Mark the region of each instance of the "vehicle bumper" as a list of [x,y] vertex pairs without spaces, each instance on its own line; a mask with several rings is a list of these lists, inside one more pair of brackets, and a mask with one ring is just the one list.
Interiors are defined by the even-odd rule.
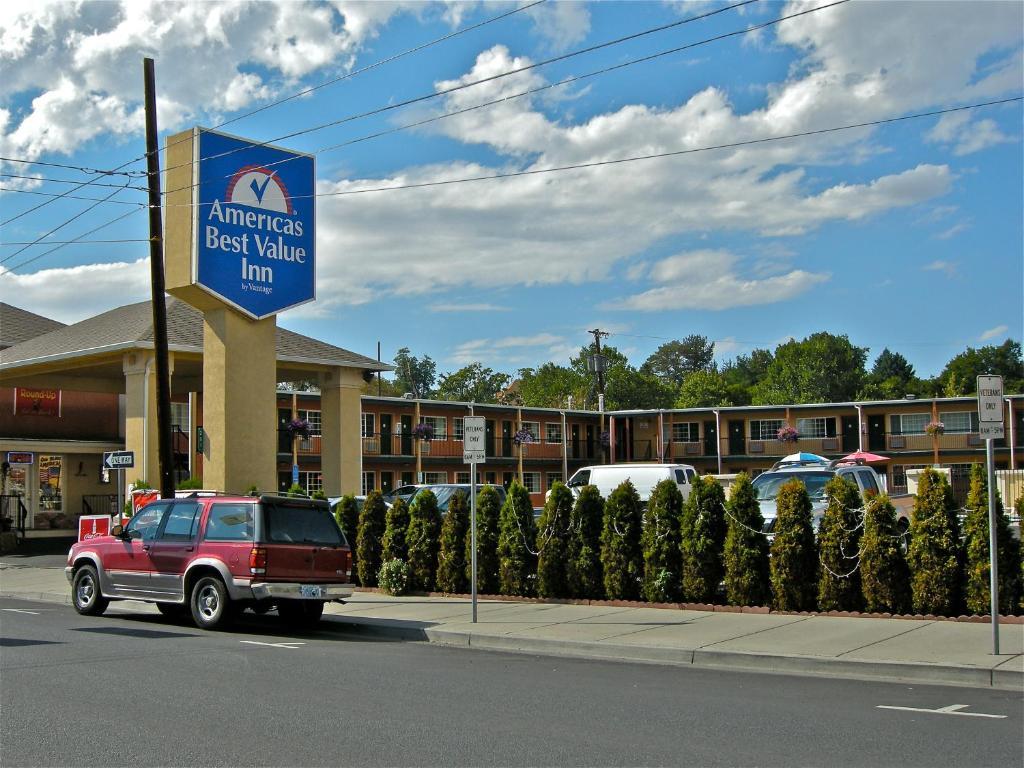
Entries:
[[[340,584],[336,583],[312,585],[293,583],[269,582],[251,583],[250,587],[256,599],[335,600],[351,597],[355,585],[348,583]],[[320,588],[320,595],[302,595],[302,586],[315,586]]]

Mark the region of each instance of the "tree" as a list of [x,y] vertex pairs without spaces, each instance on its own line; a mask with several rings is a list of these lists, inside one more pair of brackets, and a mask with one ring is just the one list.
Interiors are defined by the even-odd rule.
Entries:
[[724,551],[726,597],[729,604],[744,606],[764,606],[770,603],[768,541],[763,532],[764,522],[752,483],[747,473],[740,473],[733,483],[727,506],[727,530]]
[[651,602],[674,602],[679,599],[681,572],[681,559],[679,535],[679,523],[683,507],[683,499],[676,482],[666,479],[658,483],[652,491],[643,520],[643,530],[641,538],[644,562],[643,592],[645,599]]
[[441,527],[437,574],[437,589],[442,592],[451,593],[464,593],[468,591],[466,575],[465,544],[466,534],[469,527],[469,512],[465,494],[458,492],[452,496]]
[[757,404],[830,403],[852,401],[862,386],[865,374],[866,349],[853,346],[846,335],[837,336],[820,331],[799,342],[792,340],[777,347],[773,361],[769,366],[763,380],[753,388],[753,402]]
[[862,389],[858,396],[859,399],[899,399],[908,394],[928,396],[929,386],[916,376],[913,366],[900,354],[885,348],[877,357],[870,373],[866,378]]
[[940,374],[938,380],[943,388],[948,388],[951,380],[958,382],[963,390],[961,394],[971,394],[975,392],[977,376],[984,374],[1001,375],[1004,379],[1004,390],[1007,394],[1020,392],[1024,386],[1024,365],[1020,342],[1009,339],[999,346],[986,346],[975,349],[970,347],[950,360]]
[[386,513],[382,557],[385,562],[395,559],[407,560],[408,556],[407,535],[409,524],[409,508],[407,502],[401,498],[396,498]]
[[586,599],[600,599],[604,594],[602,569],[600,555],[600,540],[604,514],[604,501],[596,487],[589,485],[583,487],[573,507],[570,519],[570,531],[567,549],[566,575],[571,597]]
[[454,372],[441,375],[437,393],[439,399],[452,401],[484,403],[495,403],[499,393],[509,385],[511,378],[508,374],[495,372],[490,368],[485,368],[479,363],[473,363]]
[[411,392],[415,398],[429,398],[434,385],[436,376],[436,364],[430,357],[425,355],[422,359],[412,356],[408,347],[402,347],[396,354],[394,361],[396,368],[395,373],[395,382],[403,392]]
[[859,569],[861,530],[860,495],[856,485],[843,477],[837,476],[827,482],[824,491],[828,503],[818,532],[818,548],[821,567],[818,585],[818,605],[821,611],[859,611],[862,604],[861,575]]
[[[498,526],[501,503],[497,492],[492,486],[485,486],[478,492],[476,509],[477,531],[477,591],[482,594],[497,594],[499,589],[498,575],[499,565],[497,552],[498,542]],[[465,569],[467,581],[472,578],[472,543],[471,530],[467,529],[465,540]]]
[[688,375],[680,388],[677,398],[674,404],[674,408],[713,408],[733,405],[731,388],[725,376],[717,371],[697,371]]
[[713,371],[714,343],[702,335],[692,334],[681,340],[675,340],[664,343],[653,353],[649,356],[640,369],[642,373],[657,376],[663,383],[675,388],[680,387],[691,373]]
[[816,606],[818,561],[812,524],[812,505],[805,486],[799,479],[794,478],[781,485],[776,499],[777,513],[776,523],[774,528],[775,536],[770,548],[770,577],[773,594],[773,605],[776,610],[795,611],[814,610]]
[[548,362],[537,368],[524,368],[519,371],[516,390],[524,406],[556,408],[567,407],[571,396],[574,407],[581,408],[586,406],[592,377],[588,377],[576,370]]
[[717,591],[724,575],[723,555],[726,532],[724,491],[719,483],[712,477],[696,477],[682,513],[680,528],[682,567],[682,592],[684,600],[707,603],[715,601]]
[[[987,474],[984,464],[977,463],[972,466],[969,492],[966,502],[967,514],[964,523],[964,547],[966,579],[965,590],[965,603],[968,611],[977,614],[988,614],[991,609],[990,570],[989,502]],[[997,545],[997,565],[1000,613],[1009,614],[1015,611],[1019,599],[1020,579],[1020,541],[1013,536],[997,488],[995,502]]]
[[407,535],[408,561],[410,568],[410,590],[430,592],[435,588],[440,540],[441,519],[435,494],[427,488],[417,494],[416,499],[410,508],[410,517]]
[[553,485],[539,522],[537,540],[538,548],[537,589],[539,597],[562,598],[569,596],[567,577],[567,557],[570,520],[573,504],[572,494],[564,484],[558,482]]
[[768,350],[762,349],[754,349],[750,355],[740,355],[732,361],[727,361],[721,368],[721,372],[728,386],[731,400],[733,405],[749,405],[752,401],[754,387],[766,377],[768,369],[774,360],[772,353]]
[[882,380],[896,378],[907,383],[916,377],[914,369],[904,356],[898,353],[891,352],[888,348],[884,348],[875,360],[870,375]]
[[910,539],[908,558],[911,574],[911,587],[914,612],[924,614],[952,615],[959,606],[960,562],[958,521],[955,512],[955,505],[950,487],[942,475],[930,469],[925,469],[920,476],[910,527]]
[[535,548],[536,544],[536,526],[529,494],[523,485],[514,480],[508,490],[505,502],[501,509],[499,523],[498,558],[499,587],[502,594],[520,596],[532,596],[535,592],[536,562]]
[[633,484],[627,480],[613,491],[605,504],[603,524],[601,535],[601,555],[605,590],[608,600],[636,600],[640,598],[643,575],[643,556],[640,544],[642,525],[640,498]]
[[861,547],[860,569],[862,592],[866,612],[901,614],[909,611],[911,604],[909,581],[910,577],[902,546],[905,537],[899,534],[895,510],[887,495],[880,495],[869,500],[866,506]]
[[352,560],[351,565],[352,576],[354,583],[359,584],[358,567],[358,554],[357,539],[359,519],[359,512],[354,495],[346,495],[341,497],[335,508],[335,517],[337,522],[350,546]]
[[676,395],[674,387],[664,383],[655,376],[643,373],[628,365],[620,365],[610,370],[606,377],[606,409],[644,409],[671,408]]
[[[596,344],[592,342],[580,349],[580,353],[575,357],[570,357],[570,368],[590,381],[596,375],[588,369],[588,362],[591,356],[596,354]],[[611,345],[606,345],[601,348],[601,353],[607,360],[607,373],[619,367],[629,366],[628,358],[615,347]]]
[[360,583],[367,587],[377,587],[377,577],[382,561],[382,540],[385,524],[385,505],[380,491],[371,491],[367,496],[359,516],[357,536],[357,561]]

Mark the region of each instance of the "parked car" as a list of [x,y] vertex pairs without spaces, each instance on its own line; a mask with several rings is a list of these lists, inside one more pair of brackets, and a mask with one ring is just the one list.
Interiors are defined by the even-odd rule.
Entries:
[[157,500],[145,506],[124,526],[114,526],[110,535],[76,542],[69,551],[65,571],[72,588],[73,608],[82,615],[100,615],[114,599],[152,602],[166,615],[190,615],[199,628],[218,629],[227,626],[240,609],[250,608],[261,613],[276,607],[281,618],[293,625],[308,626],[320,620],[326,601],[341,600],[352,595],[350,547],[324,500],[266,495],[258,498],[222,495]]
[[393,504],[395,500],[400,498],[407,503],[409,503],[417,490],[424,486],[421,484],[408,484],[397,487],[389,493],[384,495],[384,499],[387,504]]
[[[468,506],[471,490],[471,484],[434,484],[420,485],[410,501],[411,506],[427,490],[431,491],[437,499],[438,508],[441,513],[446,512],[453,496],[457,493],[461,493],[466,497]],[[504,487],[497,485],[478,484],[476,488],[477,492],[477,500],[483,488],[490,487],[497,493],[501,504],[505,502],[506,492]]]
[[576,498],[585,485],[595,485],[606,500],[612,492],[627,479],[631,481],[637,491],[641,501],[646,504],[655,486],[660,482],[667,479],[674,480],[685,500],[689,496],[693,481],[698,476],[694,466],[683,464],[639,463],[624,463],[620,464],[597,465],[580,468],[566,483]]
[[[871,496],[883,492],[883,484],[874,469],[867,465],[854,463],[844,464],[823,459],[792,462],[779,462],[772,469],[757,476],[752,482],[765,521],[763,530],[770,535],[774,528],[777,515],[776,498],[780,487],[786,482],[795,478],[800,480],[805,485],[812,504],[813,527],[817,531],[827,506],[824,489],[828,481],[838,476],[853,482],[857,487],[863,503]],[[900,532],[906,531],[909,526],[909,512],[913,499],[905,494],[890,496],[896,508]]]

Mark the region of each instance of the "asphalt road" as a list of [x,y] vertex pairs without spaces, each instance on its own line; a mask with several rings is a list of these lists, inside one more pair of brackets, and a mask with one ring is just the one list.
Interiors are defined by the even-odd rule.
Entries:
[[[205,633],[185,622],[165,619],[148,606],[113,606],[103,618],[79,617],[70,607],[0,598],[0,762],[3,766],[242,765],[309,766],[320,765],[643,765],[1014,766],[1022,764],[1024,697],[1017,692],[820,679],[505,654],[360,638],[330,625],[307,635],[283,632],[275,615],[245,617],[232,633]],[[879,705],[933,710],[947,708],[947,713],[878,709]]]

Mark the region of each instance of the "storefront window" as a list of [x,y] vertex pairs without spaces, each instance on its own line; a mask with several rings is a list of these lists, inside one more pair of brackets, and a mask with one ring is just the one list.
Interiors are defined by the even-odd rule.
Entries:
[[53,511],[58,512],[62,510],[61,478],[62,472],[62,457],[58,455],[40,455],[38,459],[39,499],[39,510]]

